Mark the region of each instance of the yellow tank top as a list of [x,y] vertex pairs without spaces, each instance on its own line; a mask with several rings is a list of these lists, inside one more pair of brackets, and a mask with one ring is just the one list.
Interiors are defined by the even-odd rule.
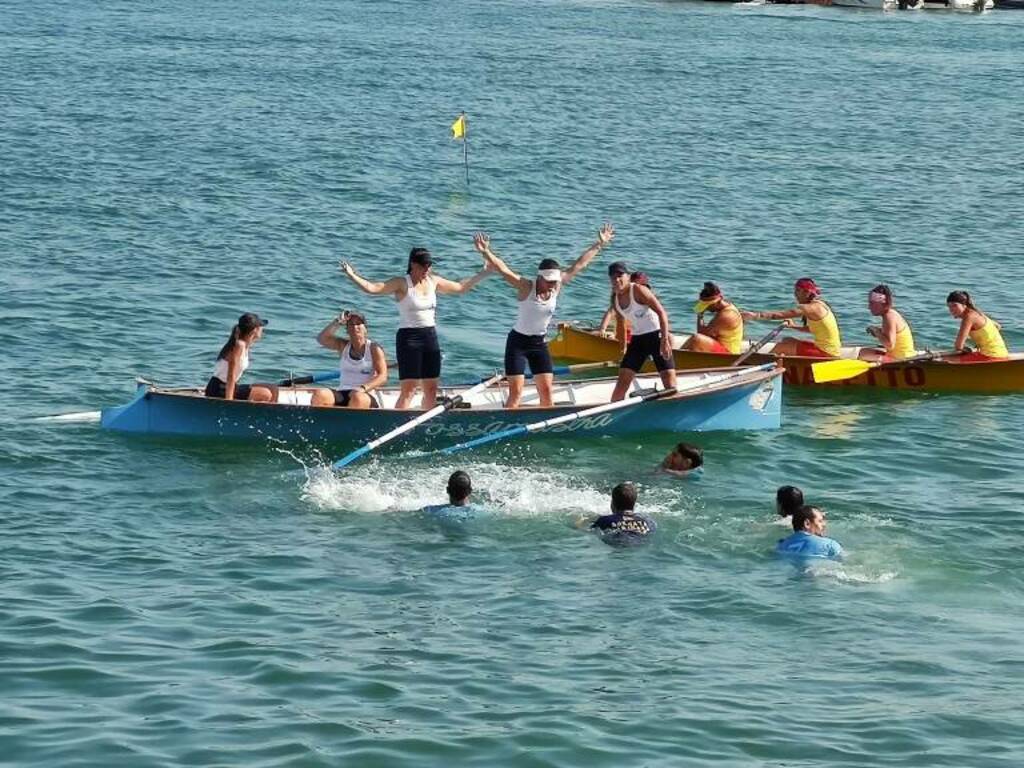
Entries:
[[916,351],[911,330],[909,324],[904,320],[904,327],[896,332],[895,341],[893,348],[889,353],[891,357],[898,360],[913,356]]
[[718,337],[718,341],[732,354],[740,354],[744,334],[744,330],[742,318],[734,307],[727,308],[733,310],[739,318],[739,322],[737,326],[731,329],[725,329],[721,331]]
[[832,356],[839,356],[842,344],[840,334],[834,314],[826,303],[827,314],[820,320],[807,319],[807,326],[813,335],[815,342],[819,349]]
[[969,337],[978,347],[978,351],[982,354],[989,357],[1000,358],[1008,357],[1008,351],[1000,332],[995,322],[986,316],[984,325],[977,329],[970,332]]

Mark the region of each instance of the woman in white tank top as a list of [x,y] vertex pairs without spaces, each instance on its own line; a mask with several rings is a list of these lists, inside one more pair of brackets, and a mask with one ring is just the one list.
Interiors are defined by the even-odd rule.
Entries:
[[[365,318],[360,313],[344,312],[322,329],[317,338],[320,345],[339,353],[339,385],[337,390],[322,388],[315,390],[312,399],[312,406],[339,406],[354,409],[366,409],[378,406],[371,393],[386,383],[388,378],[388,368],[385,353],[379,345],[368,338]],[[337,334],[343,323],[349,338],[340,338]]]
[[261,338],[267,322],[254,313],[245,313],[239,317],[237,324],[233,327],[230,338],[218,354],[214,371],[206,386],[205,393],[207,397],[219,398],[227,400],[245,400],[261,402],[268,402],[276,400],[276,388],[266,384],[247,385],[239,384],[238,380],[249,366],[249,349]]
[[540,407],[552,406],[553,367],[545,336],[555,311],[558,297],[563,286],[586,268],[589,264],[614,238],[614,228],[606,223],[599,231],[597,240],[584,251],[569,268],[563,271],[555,259],[545,259],[541,261],[535,278],[524,277],[511,270],[491,249],[489,236],[485,233],[477,233],[473,243],[491,268],[495,269],[517,293],[518,307],[517,319],[506,340],[505,357],[505,372],[509,387],[506,408],[519,408],[525,380],[525,372],[527,365],[535,381]]
[[675,386],[676,377],[669,320],[665,310],[651,289],[647,286],[631,281],[628,269],[623,262],[613,262],[608,269],[609,279],[612,287],[611,308],[618,316],[629,323],[632,334],[627,344],[624,323],[618,323],[617,337],[622,345],[623,357],[620,363],[618,379],[612,397],[612,401],[621,400],[648,359],[652,360],[665,387]]
[[426,248],[413,248],[409,255],[406,275],[389,279],[383,282],[373,282],[359,276],[348,262],[342,260],[340,267],[343,273],[365,292],[371,295],[393,295],[398,305],[400,321],[396,341],[396,352],[401,390],[396,407],[400,409],[409,408],[417,387],[423,390],[421,406],[425,410],[436,406],[438,381],[440,376],[441,358],[435,327],[436,294],[464,294],[474,287],[489,274],[486,268],[460,281],[448,280],[432,272],[432,257]]

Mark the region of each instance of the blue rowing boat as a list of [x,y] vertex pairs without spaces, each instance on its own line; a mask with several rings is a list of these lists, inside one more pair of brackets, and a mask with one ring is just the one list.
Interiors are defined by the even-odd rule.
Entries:
[[[198,388],[165,388],[140,380],[135,396],[129,403],[102,411],[101,425],[104,429],[131,433],[324,443],[362,443],[398,427],[422,411],[394,409],[399,388],[385,388],[379,392],[380,408],[361,410],[282,403],[255,403],[207,398]],[[655,432],[773,429],[780,426],[782,391],[781,369],[771,365],[680,373],[675,394],[616,411],[598,414],[538,432],[542,434],[572,433],[590,436],[628,435]],[[534,387],[525,387],[522,409],[504,409],[505,388],[500,382],[468,397],[463,403],[395,441],[397,447],[424,449],[435,448],[571,413],[608,402],[615,382],[614,377],[556,381],[553,408],[536,407],[537,397]],[[634,388],[646,392],[661,386],[657,376],[638,376]],[[282,388],[282,398],[301,403],[303,390]],[[470,387],[442,387],[441,396],[452,397],[469,391]]]

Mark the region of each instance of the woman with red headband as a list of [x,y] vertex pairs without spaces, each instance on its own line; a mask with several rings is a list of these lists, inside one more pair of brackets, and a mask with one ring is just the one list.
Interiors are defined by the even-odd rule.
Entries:
[[791,328],[813,334],[814,342],[789,337],[785,337],[775,344],[771,351],[775,354],[826,358],[839,356],[842,345],[840,333],[835,316],[829,305],[820,298],[821,290],[813,279],[805,277],[797,280],[794,286],[794,295],[797,301],[797,307],[787,310],[752,312],[745,311],[741,313],[745,320],[789,320],[803,317],[803,326],[790,324]]
[[975,306],[968,292],[964,291],[954,291],[947,296],[947,307],[952,316],[961,320],[960,327],[954,346],[957,351],[964,351],[968,337],[978,346],[977,351],[957,358],[956,362],[983,362],[995,359],[1007,359],[1009,353],[1000,331],[1000,325]]

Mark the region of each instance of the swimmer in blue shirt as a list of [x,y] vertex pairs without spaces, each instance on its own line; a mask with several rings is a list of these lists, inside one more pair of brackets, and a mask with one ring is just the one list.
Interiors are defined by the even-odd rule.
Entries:
[[798,558],[839,559],[843,558],[843,549],[837,541],[824,536],[826,527],[824,513],[820,508],[804,505],[792,513],[793,534],[779,541],[775,549],[778,554]]
[[589,529],[597,532],[606,543],[613,545],[630,545],[644,542],[656,530],[657,526],[653,519],[635,512],[637,493],[636,487],[631,483],[621,483],[614,488],[611,495],[611,514],[598,517],[589,524]]
[[460,470],[453,473],[449,478],[446,489],[449,497],[449,502],[445,504],[427,506],[421,510],[424,514],[439,521],[449,521],[456,522],[471,519],[477,515],[478,508],[469,501],[472,490],[471,477],[465,472]]

